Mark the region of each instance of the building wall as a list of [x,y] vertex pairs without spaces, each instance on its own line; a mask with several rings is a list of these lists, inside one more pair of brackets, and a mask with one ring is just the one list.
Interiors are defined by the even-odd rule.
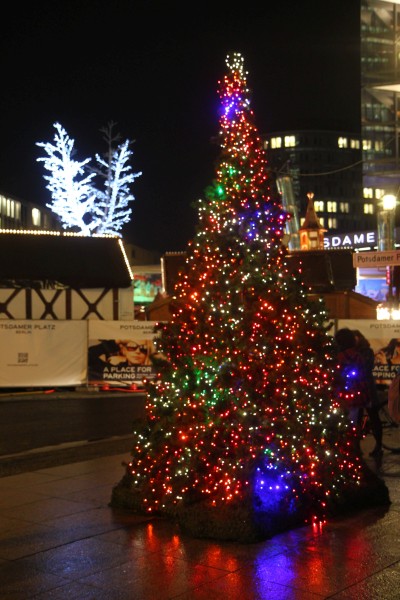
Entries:
[[100,289],[61,289],[55,290],[24,288],[0,288],[0,321],[6,321],[11,323],[16,320],[105,320],[125,321],[134,319],[133,293],[131,288]]
[[28,201],[24,201],[11,196],[0,193],[0,229],[21,230],[19,229],[32,230],[62,230],[61,224],[54,213],[49,209]]
[[[317,203],[317,212],[329,234],[376,229],[377,211],[382,198],[386,194],[393,194],[398,198],[400,186],[400,3],[388,0],[360,0],[360,109],[361,119],[359,132],[288,131],[274,132],[264,137],[269,164],[274,172],[289,174],[292,178],[300,220],[304,216],[308,192],[313,192]],[[348,140],[348,146],[337,147],[338,136]],[[326,211],[327,202],[337,203],[337,211]],[[323,210],[318,207],[318,201],[324,202]],[[396,223],[400,225],[400,217],[398,209]],[[277,147],[277,138],[281,138],[281,146]],[[351,206],[347,213],[347,202]],[[358,140],[358,148],[354,147]]]
[[373,197],[377,202],[384,193],[393,193],[397,195],[400,183],[399,167],[400,163],[399,138],[400,117],[399,113],[400,83],[400,64],[398,59],[400,51],[400,5],[396,2],[377,0],[361,0],[361,113],[362,119],[361,128],[363,143],[363,186],[371,191]]
[[345,232],[360,229],[370,229],[376,221],[375,215],[365,212],[362,191],[361,145],[360,134],[340,131],[297,130],[288,132],[273,132],[264,137],[264,146],[269,167],[278,174],[287,173],[291,178],[300,221],[304,218],[308,201],[307,194],[313,192],[317,215],[322,225],[330,232],[338,231]]

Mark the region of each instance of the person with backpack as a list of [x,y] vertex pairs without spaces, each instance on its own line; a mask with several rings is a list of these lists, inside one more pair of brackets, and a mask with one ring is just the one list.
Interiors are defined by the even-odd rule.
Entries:
[[375,361],[375,354],[369,342],[363,334],[358,330],[353,330],[356,341],[356,348],[362,356],[365,364],[365,375],[366,391],[367,397],[365,407],[371,428],[372,434],[375,440],[375,446],[369,455],[373,457],[377,457],[381,456],[383,452],[382,445],[382,439],[383,435],[382,424],[379,415],[379,408],[380,404],[377,385],[373,374],[373,370]]

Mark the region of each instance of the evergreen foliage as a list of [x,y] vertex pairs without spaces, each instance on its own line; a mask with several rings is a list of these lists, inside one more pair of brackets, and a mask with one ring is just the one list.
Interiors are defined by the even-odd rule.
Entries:
[[361,501],[375,503],[388,502],[387,489],[368,470],[359,453],[346,414],[335,393],[336,363],[330,325],[323,301],[311,301],[300,274],[290,271],[287,250],[282,241],[286,218],[274,182],[270,178],[251,108],[243,57],[235,52],[227,57],[227,73],[219,85],[221,104],[219,141],[221,150],[214,181],[199,204],[199,221],[196,235],[188,247],[186,267],[177,284],[170,322],[160,324],[158,348],[165,359],[156,382],[148,382],[147,424],[135,432],[131,460],[121,481],[113,490],[111,504],[150,514],[164,515],[176,518],[184,530],[195,536],[251,542],[305,522],[319,522],[347,505],[357,506]]

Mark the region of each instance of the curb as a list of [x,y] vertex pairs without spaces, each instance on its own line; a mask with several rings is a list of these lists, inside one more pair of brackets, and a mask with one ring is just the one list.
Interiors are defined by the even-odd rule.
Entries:
[[0,478],[36,470],[88,460],[101,457],[122,454],[126,452],[128,462],[130,457],[130,452],[132,448],[132,436],[128,435],[98,440],[91,440],[64,444],[44,448],[40,448],[21,453],[6,455],[0,457]]

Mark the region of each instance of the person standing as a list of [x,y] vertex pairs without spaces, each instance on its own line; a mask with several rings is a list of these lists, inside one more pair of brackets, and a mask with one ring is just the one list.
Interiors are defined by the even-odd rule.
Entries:
[[378,391],[373,372],[375,357],[374,352],[365,336],[358,330],[353,330],[356,341],[356,347],[362,356],[365,364],[366,389],[367,397],[367,401],[365,407],[371,427],[372,434],[375,440],[375,448],[370,452],[370,456],[377,457],[381,456],[383,452],[382,445],[382,424],[379,415],[379,398]]
[[338,375],[337,390],[338,396],[348,414],[349,419],[353,426],[358,442],[361,437],[361,431],[362,419],[365,407],[368,402],[368,398],[366,382],[366,372],[365,361],[357,348],[356,336],[353,331],[348,328],[342,328],[335,333],[334,340],[336,344],[338,365]]

